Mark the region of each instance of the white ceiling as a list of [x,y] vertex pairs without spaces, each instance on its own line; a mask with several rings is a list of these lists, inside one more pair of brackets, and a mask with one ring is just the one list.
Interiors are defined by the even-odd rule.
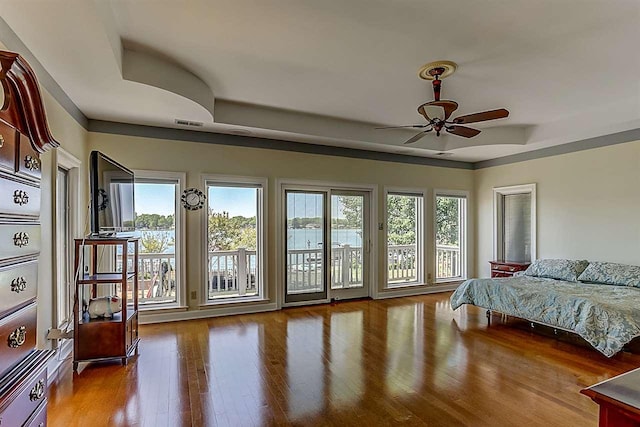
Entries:
[[[0,14],[88,118],[173,127],[176,118],[205,122],[203,130],[227,133],[246,129],[256,136],[428,156],[440,150],[453,150],[452,160],[479,161],[640,127],[640,3],[636,0],[496,0],[492,1],[350,0],[2,0]],[[430,84],[416,77],[420,65],[440,58],[457,62],[459,71],[443,82],[443,99],[454,99],[461,105],[456,115],[504,107],[511,112],[510,118],[478,125],[483,134],[470,140],[449,136],[438,138],[431,134],[409,147],[401,143],[416,132],[372,130],[374,126],[423,123],[415,107],[433,98]],[[215,100],[213,110],[169,91],[122,78],[122,47],[153,54],[188,71],[208,85]]]

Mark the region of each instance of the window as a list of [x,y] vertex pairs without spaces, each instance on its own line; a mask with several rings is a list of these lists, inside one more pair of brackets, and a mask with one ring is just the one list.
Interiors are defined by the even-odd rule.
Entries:
[[80,171],[81,161],[66,151],[61,146],[54,150],[54,163],[56,167],[54,184],[55,192],[54,245],[54,253],[55,267],[52,294],[51,307],[54,317],[53,322],[54,326],[64,329],[68,327],[72,317],[74,271],[73,270],[73,239],[84,233],[81,227],[80,210],[81,203],[80,198]]
[[467,200],[466,195],[459,195],[454,193],[437,191],[435,198],[435,232],[436,254],[436,282],[441,281],[458,280],[466,278],[466,236]]
[[181,253],[181,210],[178,204],[184,175],[166,172],[136,171],[134,192],[135,204],[135,223],[136,235],[140,237],[139,248],[139,302],[141,310],[179,305],[183,298],[180,257]]
[[236,301],[263,297],[264,257],[263,251],[264,210],[263,206],[264,200],[263,192],[266,184],[260,180],[239,178],[240,182],[212,179],[206,179],[208,205],[206,244],[207,248],[205,304],[220,301]]
[[536,259],[536,188],[535,184],[506,187],[494,188],[494,259],[499,261],[530,262]]
[[70,315],[73,296],[70,291],[72,280],[70,271],[73,267],[71,262],[70,251],[71,242],[73,237],[71,232],[70,219],[69,176],[69,170],[59,167],[57,171],[56,196],[56,227],[57,239],[56,237],[57,252],[56,256],[57,262],[57,308],[57,322],[59,327],[67,323]]
[[424,220],[423,211],[423,193],[388,192],[386,196],[386,209],[387,287],[396,287],[414,284],[423,283],[423,224]]

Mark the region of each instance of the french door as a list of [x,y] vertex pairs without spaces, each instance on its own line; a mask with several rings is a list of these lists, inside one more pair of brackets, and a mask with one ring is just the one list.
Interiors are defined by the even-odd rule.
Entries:
[[292,189],[284,189],[285,245],[285,281],[284,300],[285,304],[325,301],[329,299],[346,299],[369,296],[369,260],[370,254],[369,219],[369,192],[334,190],[329,188],[320,190]]
[[369,265],[370,251],[369,222],[369,192],[349,191],[332,190],[331,195],[331,237],[330,295],[331,299],[345,299],[366,297],[369,293]]
[[328,215],[327,192],[323,191],[313,191],[285,190],[285,215],[286,219],[285,228],[285,267],[286,271],[285,290],[285,303],[323,300],[327,299],[327,286],[328,278],[326,261],[328,254],[327,219]]

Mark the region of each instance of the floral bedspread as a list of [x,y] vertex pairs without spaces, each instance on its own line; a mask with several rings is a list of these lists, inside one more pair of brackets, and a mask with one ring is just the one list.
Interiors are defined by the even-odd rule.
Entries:
[[528,320],[574,331],[607,357],[611,357],[621,350],[624,345],[640,335],[640,288],[598,284],[590,284],[527,276],[509,278],[483,279],[470,279],[460,285],[451,297],[451,305],[454,310],[464,304],[470,304]]

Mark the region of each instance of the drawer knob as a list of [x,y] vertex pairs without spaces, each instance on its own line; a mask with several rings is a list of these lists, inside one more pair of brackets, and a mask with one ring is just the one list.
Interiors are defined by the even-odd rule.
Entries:
[[9,335],[8,340],[8,346],[11,348],[17,348],[21,346],[25,343],[26,339],[26,326],[21,326],[15,330]]
[[45,383],[44,379],[40,379],[31,390],[29,395],[31,401],[36,401],[40,399],[44,396],[45,392]]
[[11,291],[16,293],[18,294],[26,289],[27,285],[27,283],[24,277],[18,277],[11,282]]
[[19,232],[14,234],[13,241],[14,241],[14,245],[20,247],[27,246],[29,243],[29,237],[28,233],[24,232]]
[[0,134],[0,147],[1,149],[4,145],[5,140],[2,134]]
[[27,192],[22,190],[15,190],[13,196],[14,203],[21,206],[24,205],[28,204],[29,201],[29,197]]
[[30,155],[26,155],[24,161],[25,168],[32,171],[36,171],[40,169],[40,163],[38,159]]

